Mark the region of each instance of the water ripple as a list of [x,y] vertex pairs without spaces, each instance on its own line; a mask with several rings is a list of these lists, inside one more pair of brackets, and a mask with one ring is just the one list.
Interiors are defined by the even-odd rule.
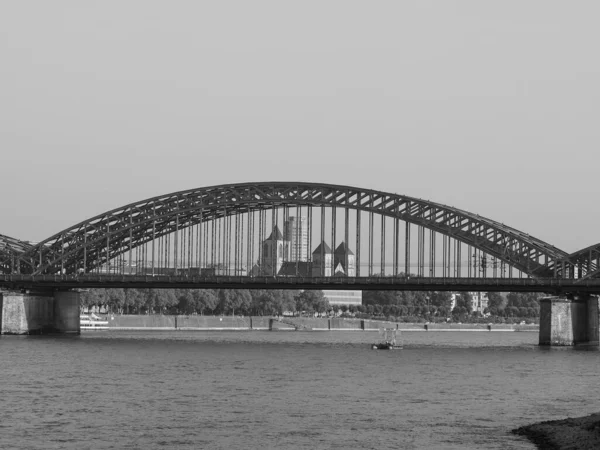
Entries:
[[587,414],[600,410],[600,386],[596,381],[600,352],[587,349],[541,349],[535,345],[536,333],[403,333],[404,350],[395,352],[371,351],[370,344],[378,338],[377,333],[363,332],[274,333],[264,332],[177,332],[171,333],[113,332],[69,337],[0,337],[2,388],[4,407],[0,414],[0,448],[64,449],[161,448],[287,448],[292,449],[337,448],[341,449],[364,448],[535,448],[526,441],[509,433],[511,429],[526,423]]

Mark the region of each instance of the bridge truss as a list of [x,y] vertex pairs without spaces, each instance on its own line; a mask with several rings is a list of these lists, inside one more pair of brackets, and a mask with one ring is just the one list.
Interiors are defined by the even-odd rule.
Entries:
[[458,278],[540,278],[587,279],[600,277],[600,244],[570,255],[545,242],[508,226],[460,209],[406,196],[353,187],[310,183],[267,182],[223,185],[178,192],[149,199],[106,212],[67,229],[35,245],[0,236],[0,270],[7,274],[33,275],[96,275],[195,276],[286,277],[290,278],[324,277],[351,278],[409,276],[447,279]]
[[587,279],[600,278],[600,244],[596,244],[573,253],[569,255],[568,260],[573,272],[571,276],[582,281]]
[[0,235],[0,273],[9,273],[14,272],[15,269],[19,267],[20,257],[27,251],[31,249],[32,245],[23,241],[3,235]]

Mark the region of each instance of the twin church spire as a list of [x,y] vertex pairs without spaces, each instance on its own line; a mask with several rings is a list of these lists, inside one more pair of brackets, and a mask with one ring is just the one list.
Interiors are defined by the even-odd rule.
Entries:
[[320,277],[343,276],[356,277],[355,256],[343,240],[333,252],[330,246],[323,239],[313,251],[309,260],[308,255],[308,233],[305,217],[291,217],[284,223],[284,234],[276,224],[269,237],[262,242],[259,274],[269,276],[305,276]]

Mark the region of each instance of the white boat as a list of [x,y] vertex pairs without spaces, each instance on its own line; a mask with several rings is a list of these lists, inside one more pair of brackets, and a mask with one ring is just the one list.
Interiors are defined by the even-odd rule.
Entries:
[[84,314],[80,315],[80,330],[108,330],[108,321],[103,320],[99,317],[92,313],[91,315]]

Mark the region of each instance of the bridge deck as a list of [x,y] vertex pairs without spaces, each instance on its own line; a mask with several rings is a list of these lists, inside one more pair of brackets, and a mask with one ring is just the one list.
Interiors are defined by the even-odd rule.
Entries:
[[460,291],[545,292],[554,294],[569,293],[600,293],[600,279],[522,278],[478,278],[404,277],[356,277],[348,278],[326,277],[290,277],[204,276],[130,275],[89,274],[81,275],[11,275],[0,275],[0,288],[19,289],[52,288],[56,289],[117,287],[124,288],[204,288],[283,289],[390,290],[423,291]]

